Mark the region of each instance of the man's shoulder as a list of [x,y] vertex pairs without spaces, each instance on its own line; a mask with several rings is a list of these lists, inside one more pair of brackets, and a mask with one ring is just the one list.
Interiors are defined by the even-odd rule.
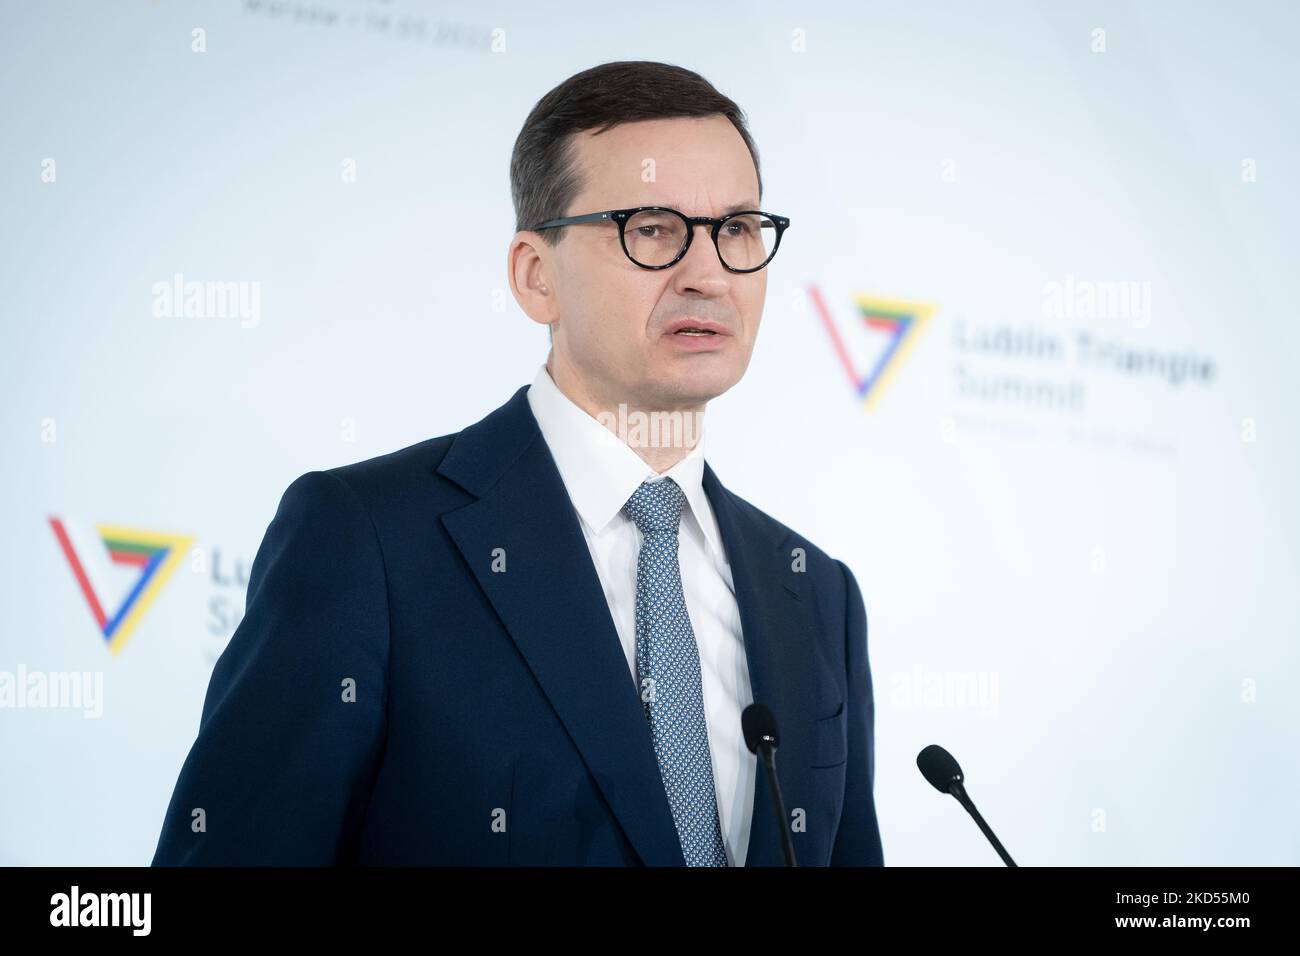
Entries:
[[357,461],[320,469],[349,486],[358,489],[389,485],[416,477],[426,478],[435,471],[460,432],[455,432],[423,440],[394,450]]
[[438,468],[460,432],[454,432],[422,440],[395,450],[343,464],[322,466],[300,474],[289,483],[282,495],[282,506],[299,507],[321,514],[367,513],[373,521],[410,513],[413,508],[445,509],[464,502],[464,492],[438,473]]
[[809,537],[777,519],[719,482],[736,519],[744,530],[741,546],[747,548],[774,549],[776,562],[783,569],[781,580],[790,582],[784,575],[784,568],[794,573],[803,589],[820,605],[833,608],[847,608],[860,599],[858,585],[848,565],[814,543]]
[[525,386],[518,389],[508,401],[457,431],[422,440],[395,450],[360,460],[319,470],[367,501],[400,501],[408,493],[418,493],[427,503],[431,494],[436,504],[441,491],[448,495],[448,502],[463,502],[465,491],[455,481],[461,476],[455,469],[440,468],[458,440],[464,439],[452,457],[476,462],[485,457],[508,454],[507,449],[525,446],[528,433],[521,434],[522,414],[526,414]]
[[802,558],[809,570],[838,573],[840,562],[816,544],[807,536],[775,518],[723,484],[723,490],[735,507],[740,518],[751,527],[757,529],[761,538],[771,542],[780,550],[790,553],[792,562]]

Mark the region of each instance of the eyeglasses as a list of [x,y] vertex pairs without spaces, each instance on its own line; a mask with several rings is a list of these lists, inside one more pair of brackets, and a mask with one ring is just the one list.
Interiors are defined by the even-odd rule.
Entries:
[[628,258],[637,266],[654,270],[668,268],[682,259],[690,247],[696,226],[710,226],[712,239],[723,267],[734,273],[753,273],[765,267],[775,255],[783,233],[790,223],[788,218],[756,210],[736,211],[720,218],[689,217],[675,209],[658,206],[643,206],[548,220],[531,227],[532,231],[593,222],[612,221],[618,223],[621,246]]

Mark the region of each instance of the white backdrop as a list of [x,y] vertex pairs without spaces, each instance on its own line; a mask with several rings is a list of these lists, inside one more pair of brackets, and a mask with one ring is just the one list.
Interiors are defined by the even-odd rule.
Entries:
[[[532,103],[566,76],[607,59],[661,59],[699,70],[748,111],[764,163],[764,206],[794,221],[772,269],[763,329],[746,379],[709,407],[710,460],[725,484],[852,566],[867,602],[877,705],[877,803],[889,865],[999,863],[964,812],[920,778],[914,755],[932,741],[952,749],[985,816],[1020,864],[1295,864],[1300,862],[1297,665],[1299,333],[1290,282],[1297,260],[1296,6],[1286,3],[1049,3],[565,4],[565,15],[528,4],[356,0],[132,1],[0,5],[0,230],[4,348],[0,350],[4,617],[0,637],[0,864],[146,864],[197,723],[211,667],[242,613],[247,568],[285,486],[302,472],[362,459],[465,426],[505,400],[545,359],[546,335],[517,309],[506,286],[510,148]],[[161,290],[179,281],[246,284],[248,310],[190,316]],[[889,328],[866,323],[858,298],[913,323],[863,398],[858,387],[893,340]],[[110,647],[86,591],[110,619],[149,570],[124,558],[159,558]],[[87,697],[38,692],[85,673]]]

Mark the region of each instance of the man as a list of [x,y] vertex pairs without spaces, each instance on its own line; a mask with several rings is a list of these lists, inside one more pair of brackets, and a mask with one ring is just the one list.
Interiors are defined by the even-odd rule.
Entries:
[[724,488],[703,457],[702,414],[747,368],[761,316],[769,261],[789,220],[762,210],[758,157],[739,108],[694,72],[658,63],[610,63],[577,74],[538,101],[516,142],[510,170],[518,227],[507,258],[512,289],[525,314],[551,331],[551,351],[532,384],[471,427],[367,461],[302,475],[288,487],[251,568],[246,615],[214,669],[199,730],[167,812],[154,864],[782,865],[782,841],[767,781],[741,734],[741,712],[754,700],[769,707],[779,722],[778,775],[798,864],[883,864],[873,797],[873,708],[864,602],[850,569]]

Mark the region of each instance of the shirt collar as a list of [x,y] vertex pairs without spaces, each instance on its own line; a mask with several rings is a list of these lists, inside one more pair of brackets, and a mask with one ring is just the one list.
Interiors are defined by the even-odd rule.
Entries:
[[559,470],[575,508],[591,530],[598,535],[606,528],[643,481],[671,477],[683,491],[690,511],[712,549],[721,552],[719,534],[702,483],[704,463],[704,430],[702,425],[697,443],[685,457],[662,474],[656,472],[616,435],[576,404],[557,387],[543,363],[527,393],[527,399]]

